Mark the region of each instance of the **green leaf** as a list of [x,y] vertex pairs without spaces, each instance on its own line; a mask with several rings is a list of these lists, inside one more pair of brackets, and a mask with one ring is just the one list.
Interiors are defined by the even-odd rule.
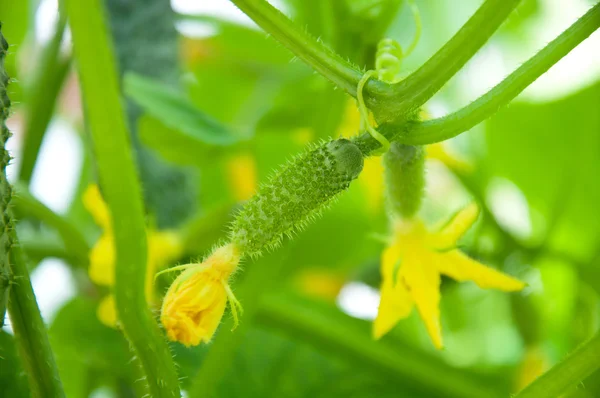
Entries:
[[595,182],[600,174],[600,115],[598,111],[598,100],[600,93],[600,83],[564,99],[544,104],[514,104],[500,112],[487,123],[487,153],[485,164],[490,176],[501,176],[515,183],[525,196],[534,212],[544,217],[541,222],[536,224],[536,218],[532,218],[534,231],[547,229],[555,223],[555,228],[550,233],[550,242],[555,249],[571,254],[577,258],[590,259],[596,251],[600,240],[600,213],[596,210],[600,199],[600,187]]
[[[204,144],[214,146],[228,146],[238,142],[243,138],[194,106],[192,102],[182,93],[154,80],[131,73],[127,73],[124,79],[124,92],[147,112],[166,126],[172,128],[172,135],[178,135],[177,139],[186,141],[191,145]],[[145,135],[141,139],[151,145],[161,141],[159,137]],[[160,148],[154,147],[154,149],[160,150]]]
[[120,379],[136,380],[130,363],[132,355],[121,332],[103,325],[96,316],[96,302],[84,298],[78,297],[67,303],[57,314],[49,330],[52,347],[55,351],[60,372],[66,376],[63,381],[66,395],[70,397],[86,397],[87,382],[96,386],[102,385],[102,381],[113,382]]

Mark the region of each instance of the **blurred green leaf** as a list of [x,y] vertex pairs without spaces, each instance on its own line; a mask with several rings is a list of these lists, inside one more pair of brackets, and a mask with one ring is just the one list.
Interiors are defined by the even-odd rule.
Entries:
[[[155,117],[165,125],[173,129],[171,135],[179,134],[178,140],[186,140],[191,145],[203,144],[217,146],[226,146],[234,144],[244,138],[234,132],[194,106],[190,100],[182,93],[154,80],[129,72],[124,79],[124,92],[137,103],[149,114]],[[152,135],[157,133],[147,132],[143,140],[150,144],[160,141],[160,138]],[[152,149],[161,150],[157,146]]]
[[55,352],[60,373],[69,377],[62,377],[66,395],[70,397],[86,397],[91,388],[100,386],[104,383],[111,384],[120,379],[132,381],[136,378],[132,373],[134,369],[131,365],[133,354],[130,350],[121,332],[103,325],[96,316],[97,302],[81,297],[77,297],[65,305],[57,314],[49,329],[51,344]]
[[[596,210],[600,199],[600,186],[596,183],[600,170],[600,116],[598,109],[600,94],[600,83],[561,100],[543,104],[516,103],[501,111],[487,123],[487,152],[483,163],[488,171],[489,179],[499,175],[514,182],[523,193],[534,212],[532,219],[533,228],[543,231],[554,224],[549,242],[554,249],[570,253],[580,259],[590,259],[600,246],[600,213]],[[543,217],[536,218],[535,212]]]

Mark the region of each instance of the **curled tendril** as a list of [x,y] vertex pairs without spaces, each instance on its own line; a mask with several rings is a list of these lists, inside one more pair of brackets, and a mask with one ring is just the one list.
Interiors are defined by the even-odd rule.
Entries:
[[382,81],[390,83],[395,83],[400,72],[403,55],[402,48],[398,42],[390,38],[385,38],[380,40],[377,47],[375,66],[376,66],[377,78]]
[[381,144],[381,148],[372,154],[380,155],[386,152],[389,148],[390,144],[386,137],[377,131],[369,122],[368,110],[364,101],[363,89],[366,82],[377,72],[374,70],[368,70],[362,77],[357,86],[357,95],[358,107],[361,118],[361,130],[365,130],[376,140]]

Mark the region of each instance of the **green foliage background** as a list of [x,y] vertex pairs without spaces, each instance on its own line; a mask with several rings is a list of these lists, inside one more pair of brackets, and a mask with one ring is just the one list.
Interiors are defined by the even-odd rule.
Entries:
[[[332,296],[313,295],[311,287],[327,274],[341,284],[361,283],[377,289],[379,257],[384,245],[375,237],[389,232],[384,208],[368,209],[364,184],[355,183],[330,210],[277,252],[245,263],[233,286],[246,309],[242,326],[232,334],[228,312],[212,344],[189,349],[171,343],[182,387],[191,396],[240,397],[501,397],[517,391],[517,380],[531,368],[523,358],[535,350],[548,369],[597,331],[600,319],[600,185],[600,77],[558,99],[534,102],[520,98],[477,127],[446,144],[448,148],[473,166],[468,174],[431,161],[423,217],[431,222],[448,216],[474,197],[485,209],[475,231],[465,238],[463,249],[474,257],[530,283],[524,293],[508,295],[444,279],[442,287],[442,324],[447,348],[435,352],[416,313],[378,343],[370,339],[370,322],[345,314]],[[199,258],[224,237],[238,203],[227,179],[227,160],[242,153],[255,158],[259,183],[307,145],[306,133],[312,142],[338,135],[350,98],[309,68],[263,31],[216,17],[174,14],[165,0],[136,1],[125,11],[116,0],[106,2],[122,76],[122,85],[150,222],[157,227],[178,227],[184,232],[186,252],[180,263]],[[86,260],[75,254],[43,216],[17,204],[18,232],[32,272],[43,258],[58,257],[68,262],[78,293],[48,321],[50,339],[67,397],[131,397],[145,394],[142,374],[122,333],[103,325],[96,317],[96,306],[107,290],[89,281]],[[281,2],[293,20],[356,64],[370,68],[383,18],[375,0],[289,0]],[[33,117],[24,113],[33,102],[35,75],[49,65],[32,61],[41,51],[33,33],[36,1],[3,1],[0,6],[4,34],[13,47],[6,68],[17,81],[11,85],[14,118]],[[423,35],[415,53],[404,62],[404,71],[415,70],[448,39],[480,5],[480,1],[417,1],[423,17]],[[93,153],[83,120],[61,104],[51,114],[69,120],[87,150],[74,202],[64,217],[92,247],[100,232],[82,207],[81,193],[96,177]],[[541,0],[524,0],[487,46],[496,46],[511,57],[534,53],[539,46],[525,27],[542,16]],[[0,396],[20,398],[30,395],[11,332],[0,331]],[[498,186],[522,194],[531,231],[516,234],[494,206]],[[410,12],[400,7],[385,33],[406,46],[414,33]],[[465,104],[458,80],[470,78],[459,74],[433,98],[452,110]],[[173,21],[201,24],[215,30],[211,36],[195,40],[176,33]],[[600,373],[596,372],[566,397],[600,397]],[[156,293],[163,293],[171,279],[159,278]],[[47,90],[41,108],[61,92]],[[500,200],[514,206],[504,195]]]

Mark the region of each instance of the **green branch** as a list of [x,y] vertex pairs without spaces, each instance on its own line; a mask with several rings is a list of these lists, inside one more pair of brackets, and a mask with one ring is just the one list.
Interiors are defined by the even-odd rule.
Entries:
[[454,113],[444,117],[424,122],[411,131],[408,136],[400,139],[403,143],[418,144],[430,144],[451,138],[473,127],[495,113],[501,107],[507,104],[532,83],[595,31],[600,27],[600,3],[598,3],[570,27],[491,90],[467,106]]
[[[365,88],[366,103],[380,121],[401,120],[408,114],[417,109],[442,87],[451,77],[455,75],[474,54],[483,46],[521,0],[487,0],[457,33],[434,55],[420,68],[403,81],[392,86],[374,79],[369,80]],[[230,0],[262,28],[318,72],[352,96],[356,97],[356,89],[363,72],[303,30],[298,29],[288,18],[264,0]]]
[[73,256],[77,260],[78,264],[87,264],[89,251],[89,246],[82,234],[77,228],[61,215],[57,214],[34,197],[27,189],[24,185],[16,184],[15,187],[16,192],[12,202],[15,206],[15,210],[19,216],[31,216],[43,222],[50,227],[54,228],[61,237],[66,248]]
[[[6,146],[10,133],[5,123],[9,113],[10,101],[7,94],[7,87],[9,78],[4,68],[4,59],[9,46],[0,31],[0,214],[0,273],[5,279],[8,275],[8,287],[5,280],[3,288],[9,288],[8,301],[8,311],[21,357],[29,378],[32,394],[35,397],[59,398],[64,396],[62,385],[50,346],[44,323],[39,310],[31,284],[28,271],[15,235],[14,220],[11,210],[12,188],[6,177],[6,167],[10,159]],[[0,315],[4,320],[4,312]]]
[[600,368],[600,332],[590,340],[582,345],[561,362],[552,368],[515,396],[515,398],[559,397],[570,388],[574,387],[595,371]]
[[415,111],[429,99],[465,65],[489,39],[518,4],[521,0],[486,0],[476,12],[444,46],[416,71],[393,87],[393,96],[385,101],[391,101],[390,105],[386,103],[381,105],[382,110],[374,109],[382,120],[398,120],[398,115],[404,115]]
[[66,4],[73,38],[74,52],[78,67],[85,105],[87,123],[91,131],[100,185],[112,216],[116,249],[116,276],[115,295],[118,315],[125,334],[131,343],[143,367],[151,396],[155,398],[179,397],[180,393],[176,371],[169,349],[146,303],[145,290],[147,246],[141,188],[138,181],[119,91],[114,55],[108,37],[101,0],[88,1],[68,0]]
[[[362,71],[357,67],[346,60],[305,31],[300,29],[282,13],[264,0],[230,0],[234,4],[264,30],[288,48],[291,52],[329,80],[352,96],[356,97],[356,88],[362,76]],[[370,80],[365,89],[369,97],[390,95],[390,85],[374,80]]]
[[[598,3],[570,27],[491,90],[467,106],[451,114],[444,117],[423,122],[407,122],[399,124],[387,123],[380,125],[378,129],[388,140],[410,145],[426,145],[450,139],[475,126],[489,117],[511,101],[521,92],[600,27],[600,3]],[[365,154],[369,154],[378,149],[381,145],[367,133],[355,138],[355,142]]]

